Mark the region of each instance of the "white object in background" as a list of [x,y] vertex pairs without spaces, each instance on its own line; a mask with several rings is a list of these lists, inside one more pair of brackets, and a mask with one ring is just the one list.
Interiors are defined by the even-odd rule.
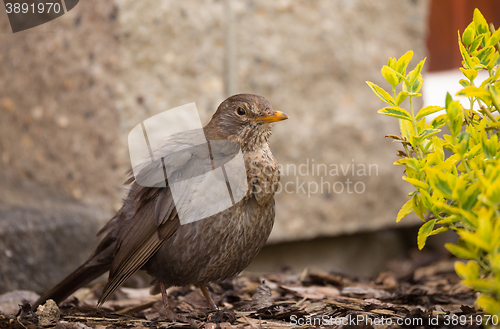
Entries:
[[[453,70],[427,73],[423,75],[424,83],[423,82],[422,92],[424,103],[424,107],[431,105],[445,106],[446,93],[449,92],[454,100],[459,100],[464,107],[468,108],[470,105],[467,97],[463,97],[455,96],[457,92],[464,88],[459,83],[459,79],[467,79],[458,68]],[[481,70],[474,81],[475,86],[479,86],[482,82],[488,78],[488,74],[485,70]],[[434,118],[446,112],[444,110],[435,113],[426,117],[428,123]],[[477,108],[477,102],[474,107]]]

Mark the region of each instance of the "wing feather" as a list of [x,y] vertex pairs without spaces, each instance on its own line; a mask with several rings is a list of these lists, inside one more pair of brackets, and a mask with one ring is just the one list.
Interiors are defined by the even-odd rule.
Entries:
[[[117,238],[113,261],[110,268],[108,281],[99,300],[98,305],[102,304],[111,294],[149,261],[159,249],[165,240],[175,233],[180,224],[170,187],[164,178],[167,172],[172,179],[184,179],[198,175],[211,166],[209,155],[207,147],[199,143],[200,136],[203,132],[197,131],[190,137],[186,133],[176,142],[169,141],[163,149],[155,153],[156,160],[144,166],[136,178],[127,180],[132,184],[128,202],[132,206],[130,220],[120,222],[120,225],[110,224],[110,227],[119,227],[120,233]],[[147,186],[142,186],[138,184],[147,182]],[[162,171],[161,176],[158,170]]]

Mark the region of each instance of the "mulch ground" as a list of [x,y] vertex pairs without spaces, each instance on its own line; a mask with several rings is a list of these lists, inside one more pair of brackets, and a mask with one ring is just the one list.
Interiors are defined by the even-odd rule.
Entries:
[[30,312],[27,305],[15,316],[0,315],[0,327],[25,328],[188,328],[195,326],[201,328],[337,328],[480,328],[482,323],[493,320],[474,308],[475,293],[459,284],[460,280],[454,272],[454,259],[448,256],[420,253],[413,259],[391,263],[389,270],[370,281],[342,274],[326,272],[318,269],[306,269],[302,274],[291,274],[286,272],[257,275],[245,274],[210,286],[214,300],[220,307],[221,311],[209,311],[198,287],[177,287],[169,290],[169,301],[175,312],[186,318],[190,323],[172,322],[166,318],[163,304],[160,296],[150,296],[147,288],[122,288],[115,298],[100,308],[94,307],[99,291],[98,287],[79,292],[80,300],[73,298],[60,305],[60,318],[46,323],[39,322],[38,316]]

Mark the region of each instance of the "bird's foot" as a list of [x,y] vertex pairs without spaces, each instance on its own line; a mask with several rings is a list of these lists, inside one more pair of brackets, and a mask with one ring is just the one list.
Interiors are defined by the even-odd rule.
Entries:
[[166,288],[163,282],[160,282],[160,287],[165,308],[164,309],[164,314],[170,321],[175,322],[179,322],[191,324],[190,325],[195,328],[198,328],[198,326],[194,320],[187,317],[183,315],[179,314],[174,311],[173,311],[168,302],[168,297],[167,293]]

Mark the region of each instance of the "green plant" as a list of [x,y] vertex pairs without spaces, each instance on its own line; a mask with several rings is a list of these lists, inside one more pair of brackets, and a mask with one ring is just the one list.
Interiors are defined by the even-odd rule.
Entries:
[[[404,179],[415,187],[414,191],[408,194],[410,198],[398,213],[397,221],[413,212],[424,221],[417,236],[418,247],[422,250],[428,237],[449,230],[454,230],[459,236],[458,244],[445,244],[446,248],[457,257],[470,260],[466,263],[456,262],[455,269],[464,284],[481,293],[476,303],[489,314],[500,315],[500,142],[500,124],[495,114],[500,111],[499,51],[500,29],[495,31],[494,26],[489,26],[480,11],[476,9],[471,23],[462,34],[458,34],[459,49],[463,58],[461,71],[466,78],[459,81],[463,88],[456,96],[468,97],[468,105],[464,107],[448,93],[446,97],[445,107],[427,106],[417,112],[414,108],[413,99],[422,96],[419,92],[423,83],[421,71],[426,59],[420,62],[411,72],[405,73],[413,54],[411,50],[398,59],[391,58],[381,71],[384,78],[391,86],[389,92],[371,82],[366,82],[380,99],[389,105],[377,112],[400,119],[400,136],[386,135],[401,142],[404,150],[399,151],[400,158],[394,164],[406,166]],[[477,86],[474,82],[480,70],[487,70],[489,77]],[[443,109],[447,110],[445,114],[439,115],[429,123],[424,118]],[[437,134],[442,129],[448,129],[441,139]],[[402,105],[406,98],[408,107],[408,111]],[[450,151],[452,155],[446,156],[444,149]]]

